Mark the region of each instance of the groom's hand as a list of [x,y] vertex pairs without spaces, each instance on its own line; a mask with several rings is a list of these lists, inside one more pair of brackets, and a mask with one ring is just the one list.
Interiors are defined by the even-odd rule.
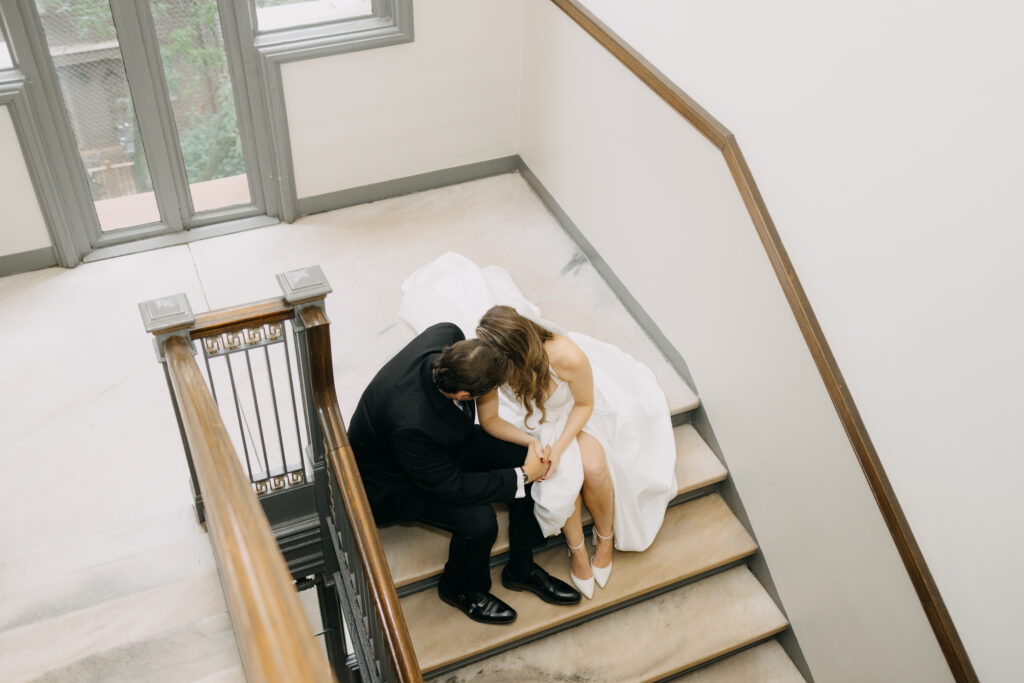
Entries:
[[530,482],[535,481],[546,474],[548,469],[547,457],[551,448],[546,448],[543,452],[543,460],[541,455],[532,445],[528,450],[527,456],[522,468],[527,474]]

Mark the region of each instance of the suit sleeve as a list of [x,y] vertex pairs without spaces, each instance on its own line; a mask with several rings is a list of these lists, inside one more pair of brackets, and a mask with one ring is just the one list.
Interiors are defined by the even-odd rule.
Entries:
[[478,504],[514,500],[517,492],[516,474],[513,467],[482,472],[464,472],[455,463],[448,452],[414,431],[403,431],[395,434],[392,440],[392,452],[408,476],[418,488],[442,500],[458,504]]

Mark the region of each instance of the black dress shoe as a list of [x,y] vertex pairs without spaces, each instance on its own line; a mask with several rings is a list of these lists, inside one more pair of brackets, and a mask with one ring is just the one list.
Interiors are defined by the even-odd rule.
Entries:
[[456,591],[448,590],[439,583],[437,592],[442,601],[459,609],[470,618],[476,621],[487,624],[507,624],[516,620],[517,614],[514,609],[490,593],[474,591]]
[[532,569],[528,575],[522,579],[513,578],[507,572],[507,567],[501,572],[501,582],[504,587],[511,590],[532,592],[545,601],[552,604],[567,605],[579,603],[581,599],[581,594],[567,583],[550,575],[538,565],[534,564]]

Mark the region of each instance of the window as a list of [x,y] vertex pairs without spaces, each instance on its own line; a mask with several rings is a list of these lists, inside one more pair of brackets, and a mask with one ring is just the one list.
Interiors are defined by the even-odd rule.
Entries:
[[372,0],[256,0],[257,31],[266,32],[281,29],[343,21],[355,18],[373,16]]
[[96,258],[173,244],[295,219],[297,211],[280,66],[285,62],[412,41],[412,0],[0,0],[0,105],[13,104],[12,114],[34,178],[60,264],[73,265],[92,252]]
[[217,0],[151,0],[147,3],[116,3],[105,0],[35,0],[39,21],[56,77],[56,90],[64,104],[100,233],[146,227],[132,232],[93,236],[93,243],[187,229],[214,221],[263,214],[263,206],[251,190],[248,166],[256,163],[253,153],[246,159]]
[[262,55],[277,63],[399,43],[412,40],[412,0],[235,0],[247,4],[247,10],[253,19],[256,46]]
[[101,229],[105,231],[137,225],[158,223],[160,219],[145,148],[139,134],[134,102],[131,95],[110,7],[102,2],[72,4],[60,4],[52,0],[37,0],[39,14],[42,24]]

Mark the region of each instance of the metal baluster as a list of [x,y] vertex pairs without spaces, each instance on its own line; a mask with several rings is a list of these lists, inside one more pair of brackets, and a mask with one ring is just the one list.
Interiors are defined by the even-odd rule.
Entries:
[[289,387],[295,425],[297,442],[301,469],[305,479],[305,468],[304,449],[302,443],[300,426],[295,397],[294,383],[292,375],[291,357],[288,342],[288,330],[285,328],[284,337],[284,345],[286,366],[289,383]]
[[230,355],[224,357],[225,362],[227,367],[234,401],[236,416],[238,422],[240,438],[242,442],[246,465],[250,481],[254,482],[246,439],[246,433],[241,416],[240,405],[233,372]]
[[263,430],[258,398],[256,390],[250,357],[250,352],[247,347],[244,352],[256,414],[265,470],[266,478],[270,479],[270,472],[265,439]]
[[266,361],[274,415],[277,431],[280,449],[282,468],[282,477],[284,477],[288,471],[288,467],[287,462],[277,403],[274,379],[274,372],[271,363],[268,345],[263,346]]
[[200,346],[203,347],[203,358],[207,372],[207,376],[214,401],[219,406],[215,384],[207,353],[206,354],[204,340],[200,341]]

